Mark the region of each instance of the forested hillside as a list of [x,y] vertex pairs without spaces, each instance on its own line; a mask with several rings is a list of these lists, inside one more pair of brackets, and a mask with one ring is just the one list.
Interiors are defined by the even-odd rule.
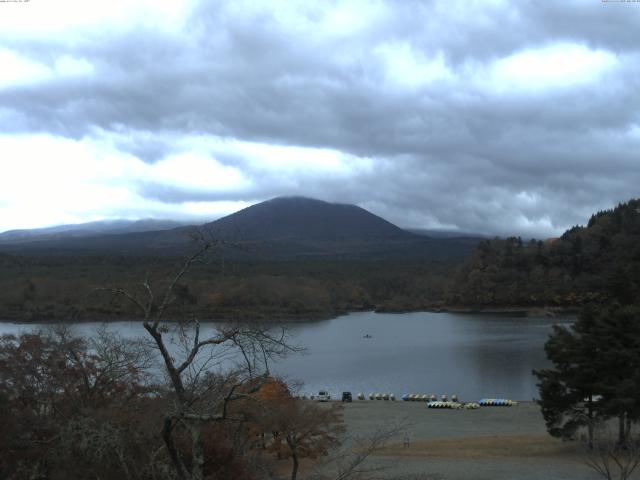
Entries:
[[[268,262],[260,263],[230,262],[215,256],[211,261],[194,267],[188,280],[178,285],[175,292],[177,299],[167,313],[173,318],[183,318],[196,311],[201,318],[237,320],[305,320],[329,317],[349,311],[377,309],[387,311],[424,310],[441,304],[447,279],[456,264],[446,263],[286,262],[282,263]],[[125,319],[135,318],[138,313],[130,303],[99,291],[105,287],[123,287],[139,289],[146,277],[156,288],[164,287],[180,260],[143,257],[20,257],[0,254],[0,319],[30,321]]]
[[445,301],[448,305],[470,306],[483,308],[515,306],[519,307],[546,306],[576,307],[592,301],[619,300],[623,303],[630,303],[631,299],[640,297],[640,200],[635,199],[619,205],[615,209],[598,212],[591,217],[586,227],[577,226],[567,231],[558,239],[524,242],[519,238],[498,239],[483,241],[455,275],[448,289]]

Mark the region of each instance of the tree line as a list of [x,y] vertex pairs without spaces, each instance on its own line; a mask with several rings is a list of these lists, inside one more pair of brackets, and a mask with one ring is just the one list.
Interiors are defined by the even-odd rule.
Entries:
[[521,307],[551,306],[577,308],[595,302],[605,303],[614,300],[628,304],[640,295],[640,200],[631,200],[612,209],[594,214],[585,227],[574,226],[557,239],[525,241],[517,237],[482,241],[472,256],[457,270],[446,290],[445,303],[449,305],[463,305],[481,307],[512,306]]
[[[235,263],[214,258],[210,262],[194,265],[187,280],[175,286],[176,302],[169,307],[169,316],[177,317],[197,311],[201,318],[248,321],[303,320],[326,318],[353,311],[365,310],[397,311],[426,309],[442,305],[445,282],[455,264],[447,263],[341,262],[301,262]],[[157,285],[162,285],[180,263],[174,259],[153,258],[87,257],[21,257],[0,255],[0,319],[36,322],[56,322],[74,318],[80,321],[94,321],[138,318],[141,311],[121,297],[88,294],[96,289],[105,286],[125,286],[134,290],[140,289],[137,279],[147,277]]]

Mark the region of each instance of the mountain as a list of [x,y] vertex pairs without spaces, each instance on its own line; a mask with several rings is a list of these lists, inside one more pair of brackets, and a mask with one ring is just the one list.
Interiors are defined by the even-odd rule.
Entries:
[[0,233],[0,244],[5,243],[38,242],[43,241],[94,236],[102,234],[136,233],[141,232],[165,230],[182,226],[186,223],[169,220],[161,220],[151,218],[139,220],[128,220],[122,219],[99,221],[76,224],[61,225],[43,228],[11,230]]
[[[57,232],[41,232],[30,237],[25,233],[7,235],[0,243],[0,251],[11,253],[85,255],[106,254],[131,255],[182,255],[194,249],[192,237],[195,231],[232,245],[221,248],[221,254],[230,259],[273,261],[312,260],[440,260],[465,257],[474,249],[479,240],[470,238],[451,239],[433,238],[408,232],[356,205],[337,204],[301,197],[279,197],[249,207],[210,223],[198,226],[184,226],[162,230],[146,230],[139,224],[136,231],[125,231],[126,228],[136,228],[134,224],[124,225],[98,232],[90,228]],[[26,238],[38,239],[25,242]]]
[[361,240],[370,241],[414,238],[414,235],[371,213],[355,205],[333,203],[302,197],[279,197],[249,207],[203,226],[223,238],[247,240],[272,241],[288,239],[300,239],[316,241],[330,241]]
[[[440,260],[463,257],[469,254],[478,243],[478,239],[435,239],[408,232],[360,207],[354,205],[334,203],[303,197],[278,197],[249,207],[198,228],[202,231],[207,232],[214,238],[227,241],[242,248],[227,248],[224,254],[231,258],[249,258],[263,260],[285,261],[298,260],[356,260],[360,261],[383,260],[403,261],[410,260]],[[190,229],[176,229],[154,239],[154,245],[159,248],[176,244],[178,234],[186,234]]]

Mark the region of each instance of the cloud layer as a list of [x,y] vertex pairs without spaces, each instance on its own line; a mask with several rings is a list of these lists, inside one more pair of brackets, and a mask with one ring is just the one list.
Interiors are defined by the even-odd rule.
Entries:
[[140,2],[134,9],[125,2],[112,2],[96,11],[85,2],[71,1],[0,4],[0,163],[0,229],[118,217],[161,217],[211,219],[273,196],[298,194],[358,204],[402,226],[461,229],[494,234],[555,235],[571,225],[584,222],[590,213],[640,194],[640,4],[573,1],[557,2],[299,1],[256,1]]

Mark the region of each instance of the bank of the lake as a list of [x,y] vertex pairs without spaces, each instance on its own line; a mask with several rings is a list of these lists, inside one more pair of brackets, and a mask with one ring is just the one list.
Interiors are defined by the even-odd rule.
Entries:
[[516,305],[500,306],[452,306],[433,306],[428,308],[418,309],[413,309],[391,308],[385,306],[374,309],[375,313],[414,313],[423,311],[437,313],[446,312],[450,313],[473,314],[493,314],[508,315],[526,317],[556,317],[573,316],[579,314],[579,309],[575,307],[549,306],[520,306]]
[[[484,407],[477,410],[440,410],[428,409],[425,404],[411,402],[357,401],[345,406],[344,414],[348,435],[370,436],[384,426],[402,424],[406,426],[402,433],[389,443],[386,448],[373,458],[373,465],[386,468],[386,478],[402,478],[410,475],[421,474],[433,479],[452,480],[595,480],[599,477],[581,462],[579,443],[556,440],[547,434],[539,406],[531,402],[523,402],[513,407]],[[409,441],[409,446],[404,445],[405,435]]]
[[[427,312],[432,313],[476,314],[493,314],[526,317],[564,317],[577,315],[580,310],[574,307],[550,306],[456,306],[439,305],[424,305],[417,308],[384,305],[378,306],[365,305],[359,308],[337,308],[329,310],[314,310],[284,311],[277,309],[220,310],[213,314],[211,312],[197,313],[202,322],[234,322],[271,324],[315,322],[334,319],[338,317],[356,313],[403,314]],[[44,324],[67,323],[87,323],[100,322],[111,323],[125,321],[140,321],[144,319],[131,314],[100,309],[90,310],[80,315],[74,308],[65,312],[57,311],[51,313],[33,312],[18,310],[0,312],[0,323]],[[184,315],[169,316],[165,321],[178,323],[182,317],[191,318],[195,313],[187,310]]]

